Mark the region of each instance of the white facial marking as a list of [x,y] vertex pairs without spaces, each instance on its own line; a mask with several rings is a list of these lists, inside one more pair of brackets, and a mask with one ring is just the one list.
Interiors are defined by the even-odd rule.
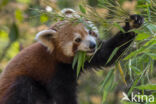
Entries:
[[[94,22],[88,21],[87,22],[89,26],[89,28],[90,26],[92,30],[93,30],[98,36],[99,32],[97,28],[93,23]],[[88,29],[85,30],[90,31]]]
[[86,38],[87,41],[92,41],[90,42],[96,43],[96,38],[90,35],[89,34]]
[[76,11],[70,8],[63,8],[65,9],[61,10],[61,13],[64,14],[68,11],[73,12],[71,13],[76,13]]
[[89,44],[90,46],[90,42],[92,42],[96,44],[96,38],[94,36],[88,35],[87,35],[83,41],[81,43],[78,48],[78,50],[85,51],[90,51]]
[[54,30],[44,30],[38,33],[37,34],[35,38],[35,40],[36,40],[40,43],[46,47],[47,47],[48,51],[52,52],[54,48],[54,45],[48,40],[44,38],[44,35],[51,34],[53,38],[55,36],[53,35],[57,32]]
[[68,43],[64,45],[63,52],[65,55],[70,56],[74,56],[74,54],[72,50],[73,44],[73,42],[68,42]]
[[53,34],[57,32],[53,30],[42,30],[44,31],[40,31],[40,32],[36,34],[35,40],[40,41],[40,38],[46,34]]
[[[80,15],[77,14],[76,11],[70,8],[66,8],[62,10],[61,9],[61,13],[67,17],[70,18],[74,18],[75,17],[76,18],[80,18]],[[68,12],[69,12],[69,13],[68,14]],[[70,12],[71,12],[71,13],[70,14]]]
[[78,33],[74,33],[74,37],[77,38],[82,36]]
[[89,28],[88,30],[85,26],[85,30],[88,34],[89,32]]

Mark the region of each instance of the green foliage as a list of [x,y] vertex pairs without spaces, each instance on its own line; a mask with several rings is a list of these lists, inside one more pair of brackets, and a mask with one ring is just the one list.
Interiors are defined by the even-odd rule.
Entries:
[[46,14],[42,14],[40,17],[40,22],[43,23],[47,22],[49,18],[48,17]]
[[6,5],[8,4],[9,0],[1,0],[0,3],[0,9]]
[[57,5],[58,3],[58,5],[61,9],[66,8],[73,8],[76,1],[74,2],[71,1],[73,0],[58,0]]
[[103,90],[110,80],[113,75],[114,69],[111,69],[108,73],[105,79],[102,83],[101,85],[101,89],[103,92]]
[[15,16],[18,21],[21,22],[23,21],[23,14],[21,10],[17,9],[15,12]]
[[[125,57],[124,60],[119,60],[123,63],[125,63],[122,67],[121,69],[121,65],[119,69],[121,76],[121,77],[125,84],[126,84],[125,77],[124,73],[122,72],[122,68],[128,71],[127,77],[128,76],[130,76],[130,81],[132,81],[132,83],[131,87],[128,92],[129,97],[130,96],[132,92],[138,89],[142,90],[143,93],[145,91],[143,90],[148,90],[150,89],[155,90],[155,85],[148,84],[150,79],[150,76],[149,71],[153,72],[154,64],[155,59],[156,61],[156,48],[154,48],[156,45],[156,40],[155,36],[156,32],[156,22],[154,17],[156,17],[155,12],[153,14],[154,9],[152,1],[144,1],[144,3],[139,0],[138,1],[138,3],[136,11],[140,14],[144,16],[145,22],[144,26],[138,29],[130,30],[136,32],[138,35],[135,40],[135,50],[131,51],[130,54]],[[91,17],[87,17],[86,14],[90,14],[95,17],[100,19],[96,19],[100,21],[101,19],[100,24],[99,21],[94,21],[95,23],[98,22],[103,28],[117,27],[120,31],[125,32],[121,26],[120,27],[120,23],[125,22],[124,20],[130,16],[130,14],[126,11],[122,9],[121,5],[123,1],[119,3],[120,2],[114,2],[114,4],[112,0],[108,1],[109,0],[99,0],[99,2],[98,6],[107,10],[111,12],[112,13],[108,15],[108,19],[107,20],[103,20],[97,13],[94,9],[90,8],[89,7],[90,11],[83,5],[79,5],[80,10],[83,16],[90,20],[93,20],[89,18]],[[102,83],[103,99],[102,103],[106,103],[107,101],[108,94],[110,91],[112,84],[117,85],[113,81],[114,76],[113,72],[115,71],[111,70],[107,75]],[[120,47],[117,47],[112,53],[107,62],[107,64],[110,62],[113,57]],[[136,86],[140,83],[142,83],[138,87]],[[108,30],[111,31],[111,30],[112,29]],[[133,104],[133,103],[134,102],[130,103]],[[143,85],[146,84],[148,85]],[[122,102],[125,103],[127,102]]]
[[134,88],[136,88],[142,90],[155,90],[156,92],[156,84],[149,84],[145,85],[141,85]]
[[145,33],[141,33],[137,35],[136,39],[137,41],[146,39],[150,37],[150,34]]
[[[129,18],[130,14],[134,13],[139,14],[143,16],[145,20],[144,25],[140,28],[136,30],[131,30],[138,34],[133,44],[125,52],[121,57],[125,56],[123,60],[119,60],[124,73],[125,78],[127,82],[128,86],[125,86],[123,83],[124,78],[118,74],[118,70],[112,69],[108,71],[106,70],[98,72],[97,76],[104,81],[101,82],[102,104],[115,104],[113,100],[117,101],[116,97],[113,99],[112,93],[115,94],[117,88],[126,87],[127,93],[130,97],[132,92],[141,92],[141,94],[146,94],[146,91],[150,91],[149,93],[156,96],[155,89],[156,88],[154,83],[156,75],[155,72],[156,50],[156,0],[129,0],[130,3],[135,2],[136,4],[135,8],[128,10],[123,9],[123,4],[128,0],[120,0],[116,1],[112,0],[87,0],[90,5],[84,4],[74,0],[57,0],[56,3],[49,0],[45,1],[37,0],[33,1],[29,0],[0,0],[0,15],[1,19],[0,26],[0,69],[3,69],[9,60],[17,54],[22,46],[26,47],[28,45],[32,43],[35,35],[42,27],[47,28],[46,26],[50,26],[51,24],[60,20],[68,19],[61,14],[60,13],[59,8],[72,8],[76,7],[80,12],[81,18],[77,20],[85,25],[89,28],[87,24],[82,20],[83,17],[94,22],[98,27],[100,32],[100,37],[111,37],[110,33],[111,33],[114,27],[123,32],[125,32],[122,28],[120,24],[124,23],[125,19]],[[91,77],[87,77],[87,81],[83,83],[86,91],[82,91],[84,95],[80,98],[86,98],[86,101],[82,104],[96,104],[91,101],[91,96],[95,96],[99,90],[94,85],[98,84],[99,80],[95,79],[93,81],[93,74]],[[82,52],[78,52],[74,58],[73,64],[72,68],[77,70],[77,77],[82,69],[83,71],[85,61],[89,58],[86,58],[86,53]],[[109,63],[117,51],[118,49],[117,47],[112,53],[109,58],[107,63]],[[105,16],[101,15],[102,13],[97,12],[99,9],[106,10]],[[52,12],[48,12],[45,8],[47,6],[51,6],[53,10]],[[139,104],[132,102],[126,102],[122,101],[121,104]],[[89,89],[89,87],[92,87],[96,90]],[[70,19],[68,20],[72,21],[75,19]],[[80,82],[82,85],[82,78]]]
[[79,5],[80,11],[85,14],[86,14],[86,12],[85,8],[81,5]]
[[118,47],[114,49],[111,55],[106,63],[107,64],[110,62],[119,49],[119,47]]
[[14,23],[11,25],[9,36],[9,38],[11,43],[17,40],[19,36],[19,33],[17,25]]
[[79,51],[79,53],[78,51],[74,58],[73,62],[72,67],[74,70],[76,63],[77,65],[77,70],[76,68],[77,72],[77,75],[78,77],[81,70],[82,69],[84,69],[84,65],[87,58],[86,56],[86,52]]
[[[137,88],[143,90],[148,90],[147,88],[155,89],[155,86],[148,85],[146,86],[143,84],[148,83],[149,83],[150,77],[149,71],[153,71],[154,66],[154,62],[156,59],[156,49],[154,48],[156,45],[156,37],[155,39],[156,29],[156,19],[155,21],[156,16],[155,5],[155,1],[149,0],[138,0],[137,8],[136,10],[139,14],[143,15],[145,19],[145,23],[144,26],[139,29],[135,30],[131,30],[134,31],[139,34],[138,35],[136,38],[135,43],[136,47],[135,50],[130,52],[130,54],[125,57],[124,60],[119,60],[125,63],[125,65],[122,65],[125,70],[127,70],[128,74],[127,76],[130,76],[130,80],[134,82],[133,83],[131,86],[130,90],[128,91],[128,95],[129,95]],[[102,8],[104,8],[110,12],[110,13],[107,17],[109,18],[105,21],[100,19],[102,19],[92,8],[91,11],[88,11],[86,12],[88,13],[92,12],[93,17],[94,16],[98,16],[95,18],[99,18],[100,22],[101,26],[104,28],[108,28],[113,26],[117,27],[120,31],[125,32],[122,28],[119,23],[122,22],[124,22],[123,19],[125,20],[125,17],[128,18],[130,14],[126,11],[122,9],[121,5],[123,1],[115,2],[117,1],[113,2],[112,0],[98,0],[99,2],[98,6]],[[103,103],[108,101],[106,101],[108,94],[109,89],[108,88],[111,87],[111,83],[107,89],[103,90],[105,92],[103,95]],[[110,71],[103,82],[103,86],[104,85],[110,80],[110,76],[113,76],[113,74],[110,75]],[[110,57],[109,58],[107,63],[111,60],[115,53],[117,52],[118,48],[116,48],[112,53]],[[141,87],[136,87],[141,81]],[[114,18],[116,19],[118,20],[114,20]],[[95,21],[98,22],[99,24],[99,21]],[[124,77],[121,78],[124,79]]]
[[31,2],[31,0],[15,0],[18,2],[22,3],[26,3],[27,4]]

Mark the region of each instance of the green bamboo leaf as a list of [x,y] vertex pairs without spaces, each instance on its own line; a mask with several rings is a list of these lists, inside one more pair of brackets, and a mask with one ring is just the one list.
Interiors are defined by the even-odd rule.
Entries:
[[17,25],[14,23],[13,23],[10,29],[9,36],[10,42],[13,42],[17,40],[19,36],[19,31]]
[[72,69],[74,69],[78,59],[78,54],[76,54],[73,60],[72,67]]
[[105,79],[102,83],[101,88],[101,90],[103,90],[111,77],[112,77],[114,70],[115,69],[113,69],[109,71]]
[[151,34],[155,35],[156,31],[156,25],[150,23],[150,25],[149,23],[146,27],[149,31]]
[[154,53],[147,53],[146,51],[145,55],[146,54],[152,58],[154,60],[156,60],[156,54]]
[[83,62],[82,64],[83,60],[82,58],[83,54],[82,52],[79,52],[78,62],[77,69],[77,76],[78,76],[81,70],[83,65],[82,66]]
[[114,49],[111,55],[107,61],[106,64],[108,64],[112,59],[115,54],[116,54],[119,49],[119,47],[118,47]]
[[85,8],[81,5],[79,5],[80,11],[85,14],[86,14],[86,12]]
[[31,1],[32,0],[16,0],[17,2],[29,4]]
[[139,77],[138,79],[136,79],[128,92],[128,97],[130,95],[137,84],[140,79]]
[[8,4],[9,0],[1,0],[0,3],[0,9]]
[[125,75],[122,68],[120,64],[120,63],[119,61],[116,65],[116,66],[120,73],[120,77],[121,75],[122,80],[127,87],[127,83],[125,79]]
[[77,70],[77,76],[78,76],[82,68],[83,70],[84,68],[84,64],[86,60],[86,52],[80,52],[82,51],[78,52],[77,52],[73,60],[72,67],[74,69],[77,62],[77,67],[76,72]]
[[82,68],[84,71],[84,64],[86,60],[86,54],[87,53],[83,52],[82,57]]
[[150,37],[150,35],[145,33],[140,33],[142,34],[138,34],[136,38],[136,40],[142,40],[146,39]]
[[156,90],[156,84],[148,84],[146,85],[141,85],[134,88],[136,88],[142,90]]
[[151,21],[151,14],[150,9],[150,5],[147,0],[146,1],[147,9],[148,21]]
[[114,23],[114,27],[115,26],[121,31],[124,33],[125,33],[125,31],[118,23]]
[[123,59],[126,60],[127,60],[137,55],[138,54],[145,52],[146,52],[146,50],[150,49],[152,46],[156,44],[156,39],[155,41],[156,38],[156,37],[146,42],[142,47],[137,50],[132,52],[127,56]]
[[[102,90],[103,90],[103,95],[102,99],[103,97],[102,102],[103,103],[106,101],[108,96],[107,96],[110,91],[112,91],[113,86],[114,87],[113,83],[114,85],[113,81],[114,83],[114,74],[112,73],[109,79],[105,85]],[[112,68],[112,70],[113,70],[113,69]]]
[[144,44],[143,47],[148,46],[150,46],[156,44],[156,37],[153,38]]
[[141,103],[129,102],[125,101],[121,101],[122,103],[120,104],[139,104]]
[[17,20],[21,22],[23,19],[23,15],[21,10],[17,9],[15,12],[15,16]]
[[[131,58],[137,54],[138,53],[137,50],[132,52],[130,54],[124,58],[124,60],[127,60]],[[142,48],[142,50],[143,50],[143,49]]]
[[152,75],[154,68],[154,61],[153,60],[149,61],[152,63],[150,63],[150,67],[151,75]]
[[134,66],[130,66],[134,72],[138,75],[140,75],[142,73],[140,69]]
[[40,17],[40,22],[43,23],[47,22],[48,20],[48,15],[46,14],[42,14]]

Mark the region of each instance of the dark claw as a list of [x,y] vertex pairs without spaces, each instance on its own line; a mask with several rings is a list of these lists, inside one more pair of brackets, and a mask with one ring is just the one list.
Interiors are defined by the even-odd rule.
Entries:
[[131,14],[130,19],[133,23],[132,26],[132,28],[139,28],[144,22],[144,18],[142,16],[138,15],[134,14],[136,15],[132,15]]

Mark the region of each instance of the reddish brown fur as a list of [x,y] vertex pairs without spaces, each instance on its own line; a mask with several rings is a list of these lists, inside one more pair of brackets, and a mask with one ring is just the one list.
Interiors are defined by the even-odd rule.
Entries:
[[[34,79],[43,83],[46,83],[53,75],[55,71],[55,67],[59,61],[60,62],[71,63],[73,58],[74,57],[69,57],[64,55],[62,52],[62,48],[66,42],[73,40],[73,33],[79,33],[84,37],[87,33],[83,27],[84,27],[83,24],[79,24],[75,25],[68,23],[59,27],[58,31],[56,27],[59,24],[57,23],[50,29],[55,29],[57,32],[56,36],[52,43],[54,43],[54,49],[52,53],[48,52],[47,48],[39,43],[35,43],[29,47],[23,50],[13,59],[12,59],[2,73],[0,77],[0,100],[3,97],[9,88],[10,85],[13,84],[17,77],[23,75],[29,76]],[[77,44],[75,44],[76,45],[73,45],[74,51],[77,46]]]
[[0,90],[1,94],[0,95],[0,100],[2,96],[3,97],[8,88],[15,80],[18,76],[25,75],[29,76],[33,78],[38,81],[42,81],[44,84],[51,77],[54,72],[54,66],[56,62],[56,60],[54,56],[48,52],[47,53],[47,49],[39,43],[36,43],[31,46],[27,48],[22,51],[12,60],[11,61],[3,72],[0,79]]
[[[71,63],[73,58],[73,57],[66,56],[62,53],[62,49],[65,43],[70,42],[68,41],[73,41],[74,36],[74,33],[78,33],[81,34],[81,37],[84,38],[86,34],[87,36],[88,34],[85,29],[83,24],[82,23],[76,24],[72,24],[68,22],[68,24],[66,21],[62,21],[58,23],[57,23],[50,28],[51,29],[53,29],[57,31],[57,33],[55,39],[53,41],[55,49],[55,50],[57,53],[56,55],[59,61],[67,63]],[[77,49],[78,45],[79,44],[76,44],[73,42],[73,52]],[[60,54],[62,55],[60,58]]]

